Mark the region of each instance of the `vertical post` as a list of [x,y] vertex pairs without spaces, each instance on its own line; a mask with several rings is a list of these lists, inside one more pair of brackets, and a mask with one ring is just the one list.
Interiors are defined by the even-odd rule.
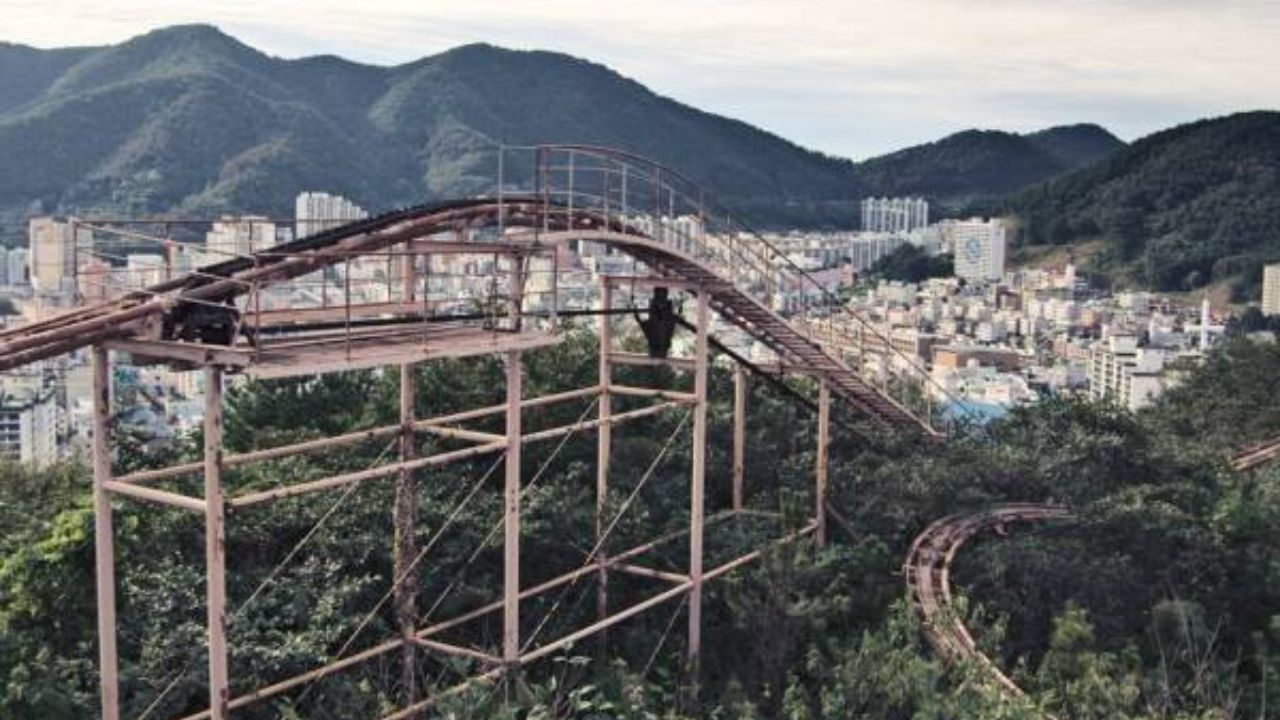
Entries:
[[[406,303],[413,303],[416,299],[416,275],[417,255],[413,254],[413,247],[411,242],[405,242],[404,247],[404,253],[401,266],[402,286],[402,301]],[[390,302],[392,297],[390,287],[388,287],[387,301]],[[388,272],[388,284],[392,275]],[[390,264],[392,258],[389,256],[388,260]]]
[[736,511],[742,510],[744,506],[745,449],[746,373],[741,365],[735,365],[734,380],[733,435],[732,482],[732,508]]
[[709,297],[700,287],[697,293],[694,391],[695,396],[693,429],[690,516],[689,576],[690,580],[688,618],[688,641],[685,673],[690,707],[696,704],[700,653],[703,558],[703,529],[705,493],[708,351]]
[[[604,312],[600,317],[599,340],[599,377],[600,393],[598,403],[598,414],[599,420],[597,458],[596,536],[598,544],[607,525],[608,478],[610,470],[612,427],[610,421],[612,410],[609,391],[612,375],[609,355],[612,347],[612,335],[611,318],[608,313],[612,308],[612,284],[608,277],[601,277],[601,307]],[[599,619],[603,620],[608,615],[607,592],[607,570],[602,566],[598,571],[597,610]],[[596,558],[602,562],[607,558],[607,549],[601,544]],[[605,648],[603,632],[601,638],[601,649]]]
[[507,441],[505,467],[504,510],[504,595],[503,660],[509,674],[518,668],[520,646],[519,608],[520,510],[522,426],[521,421],[522,377],[522,353],[518,350],[507,352],[506,373],[507,405],[506,420],[506,435]]
[[825,506],[828,482],[828,453],[830,434],[830,391],[828,379],[820,378],[819,395],[815,497],[815,515],[817,544],[821,547],[826,545],[826,515]]
[[[402,700],[407,707],[418,701],[417,695],[415,645],[411,640],[415,629],[418,576],[412,565],[416,554],[415,521],[416,515],[413,471],[401,468],[395,490],[393,563],[396,623],[402,639],[402,659],[401,676]],[[400,366],[400,414],[401,432],[399,444],[401,462],[406,462],[414,457],[415,381],[416,365],[407,363]]]
[[505,145],[500,143],[498,147],[497,164],[497,190],[498,212],[498,236],[499,242],[505,238],[505,191],[504,187],[505,165]]
[[94,483],[93,495],[95,520],[95,560],[99,642],[101,707],[103,720],[119,720],[118,677],[113,520],[109,494],[105,487],[112,473],[109,449],[110,392],[111,390],[109,352],[101,346],[94,346],[92,351],[93,367],[93,400],[94,422],[92,452]]
[[222,368],[210,365],[205,367],[204,450],[204,475],[206,510],[207,617],[208,633],[210,713],[211,720],[226,720],[229,694],[226,635],[225,542],[225,507],[221,483],[222,461]]

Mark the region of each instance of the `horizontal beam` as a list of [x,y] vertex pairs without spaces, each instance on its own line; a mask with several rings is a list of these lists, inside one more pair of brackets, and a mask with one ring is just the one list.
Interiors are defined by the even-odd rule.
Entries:
[[101,344],[108,349],[127,353],[136,357],[143,357],[203,365],[222,365],[230,367],[246,367],[252,360],[252,352],[230,348],[225,346],[214,346],[197,343],[149,340],[107,340]]
[[259,312],[249,311],[243,315],[243,326],[247,328],[270,328],[285,325],[339,320],[375,318],[389,315],[420,314],[423,309],[423,303],[393,302],[351,304],[349,308],[345,304],[331,305],[326,307],[273,309],[263,310]]
[[409,640],[414,644],[425,649],[437,651],[446,654],[473,659],[489,664],[501,664],[501,658],[480,651],[415,636],[411,636]]
[[559,344],[564,338],[553,333],[540,331],[508,332],[493,330],[478,330],[470,339],[454,338],[444,342],[401,341],[371,344],[372,338],[364,338],[362,342],[352,342],[348,349],[341,340],[318,344],[315,348],[295,347],[286,352],[265,349],[253,363],[243,370],[248,376],[260,379],[273,379],[378,368],[390,365],[419,363],[433,360],[498,354],[515,350],[530,350]]
[[[450,428],[435,428],[463,439],[475,440],[483,443],[475,446],[406,461],[394,463],[245,495],[228,500],[232,508],[241,508],[262,503],[336,488],[392,475],[403,471],[443,465],[505,450],[507,446],[506,437]],[[523,435],[521,439],[524,444],[548,440],[600,426],[601,420],[589,420],[575,424]],[[679,406],[679,403],[670,402],[615,415],[605,420],[611,425],[659,413]],[[428,426],[424,431],[432,431]]]
[[483,443],[498,442],[505,442],[505,435],[470,430],[462,428],[441,426],[433,424],[414,429],[444,438]]
[[[234,710],[280,694],[372,659],[403,646],[404,640],[397,637],[321,667],[250,692],[229,701],[228,708]],[[611,567],[643,554],[661,545],[687,534],[688,529],[672,532],[611,557],[604,563],[594,562],[521,591],[518,597],[522,600],[531,598],[596,572],[602,566]],[[450,619],[416,631],[413,638],[425,639],[485,616],[503,608],[504,603],[500,600],[479,607]],[[726,511],[707,518],[707,526],[737,516],[736,512]],[[208,710],[181,718],[183,720],[206,720],[210,716]]]
[[[399,436],[402,430],[399,424],[377,427],[328,438],[324,438],[224,457],[224,466],[232,467],[299,454],[358,444],[372,440]],[[131,484],[153,482],[203,472],[203,462],[195,462],[161,469],[140,471],[116,478],[118,482]],[[428,427],[455,423],[506,412],[506,404],[420,420],[414,423],[415,431],[427,431]],[[599,394],[599,386],[584,388],[530,399],[522,402],[522,408],[538,407]]]
[[680,402],[667,402],[626,412],[614,414],[605,419],[597,419],[585,420],[575,424],[526,434],[522,435],[522,442],[526,444],[561,437],[577,431],[596,429],[603,424],[616,425],[624,422],[658,414],[682,406]]
[[630,606],[603,619],[520,656],[519,660],[520,664],[529,663],[557,652],[599,632],[689,591],[693,586],[692,581],[686,580],[678,585],[648,599]]
[[609,356],[609,361],[614,364],[631,366],[652,367],[669,367],[681,370],[693,370],[696,364],[694,360],[689,358],[656,358],[642,354],[619,352],[611,352]]
[[402,462],[398,462],[364,470],[330,477],[322,479],[250,494],[234,498],[228,501],[230,506],[238,509],[266,502],[322,491],[391,475],[407,470],[409,471],[446,464],[504,450],[506,446],[505,440]]
[[207,504],[204,500],[157,489],[123,483],[119,481],[107,481],[103,483],[104,489],[115,494],[153,503],[195,512],[204,515],[207,511]]
[[692,393],[652,388],[645,388],[622,385],[610,384],[608,388],[608,392],[616,395],[649,398],[656,398],[683,403],[691,404],[696,402],[696,396]]
[[[689,591],[693,586],[693,581],[686,580],[664,592],[627,608],[599,621],[525,654],[520,657],[521,665],[545,657],[655,606]],[[774,547],[792,542],[799,538],[816,530],[818,522],[814,521],[798,531],[771,543],[767,546],[730,561],[703,574],[703,582],[716,578],[753,561],[762,556],[766,548]]]
[[[232,467],[304,453],[315,452],[362,443],[370,440],[396,436],[402,431],[399,425],[378,427],[327,438],[323,438],[289,445],[226,456],[223,462],[224,467]],[[140,471],[118,478],[118,482],[133,484],[154,482],[190,474],[203,472],[203,462],[195,462],[160,469]]]
[[617,571],[636,576],[657,579],[678,584],[689,581],[689,575],[667,572],[651,568],[624,563],[616,566]]

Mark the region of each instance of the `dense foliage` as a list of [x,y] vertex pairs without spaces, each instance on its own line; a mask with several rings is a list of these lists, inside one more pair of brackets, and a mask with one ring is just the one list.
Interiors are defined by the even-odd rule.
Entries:
[[[374,212],[439,197],[463,197],[494,191],[497,146],[565,142],[614,146],[662,161],[709,188],[722,201],[761,226],[856,226],[859,198],[869,194],[926,193],[935,199],[997,194],[1022,187],[1101,156],[1119,142],[1102,131],[1083,145],[1069,141],[1079,131],[1050,131],[1028,138],[1002,133],[962,135],[910,155],[858,164],[808,151],[744,123],[703,112],[658,95],[600,65],[548,52],[517,52],[484,45],[467,46],[397,67],[374,67],[325,56],[290,61],[267,56],[207,26],[162,29],[115,46],[55,52],[0,45],[0,217],[7,242],[18,240],[21,220],[30,212],[156,214],[173,212],[199,216],[249,212],[288,217],[298,191],[322,190],[344,194]],[[530,187],[531,158],[512,156],[506,169],[508,181]],[[1016,174],[996,169],[1016,165]]]
[[1021,217],[1023,243],[1058,245],[1104,238],[1108,249],[1097,261],[1098,270],[1128,277],[1145,286],[1161,290],[1190,290],[1214,281],[1231,281],[1236,301],[1256,299],[1264,261],[1280,259],[1280,112],[1252,112],[1188,124],[1143,139],[1092,166],[1065,175],[1021,193],[1008,208]]
[[870,277],[881,278],[886,280],[919,283],[930,278],[954,276],[954,257],[950,255],[931,255],[921,247],[911,244],[905,244],[893,252],[876,262],[867,273]]
[[907,149],[862,163],[859,167],[863,181],[876,195],[920,195],[942,204],[941,211],[953,210],[971,201],[1002,196],[1073,169],[1087,166],[1124,147],[1123,143],[1104,129],[1093,124],[1054,128],[1025,136],[997,131],[964,131],[935,142]]
[[[529,669],[519,686],[477,688],[441,699],[437,712],[449,717],[675,718],[682,704],[692,716],[711,718],[1036,718],[1242,718],[1276,717],[1275,675],[1280,649],[1280,469],[1234,475],[1223,461],[1229,450],[1280,431],[1280,346],[1228,345],[1143,416],[1067,400],[1049,400],[942,445],[922,447],[907,440],[864,444],[839,420],[832,460],[832,546],[820,551],[805,543],[771,550],[759,564],[709,584],[704,614],[706,646],[698,704],[680,684],[683,607],[669,604],[611,630],[604,656],[592,641]],[[390,487],[376,483],[233,514],[229,533],[232,605],[240,606],[340,498],[340,509],[230,622],[235,692],[305,670],[335,654],[389,588]],[[11,466],[0,469],[0,717],[81,720],[96,708],[91,515],[84,467],[72,463],[39,474]],[[203,707],[202,531],[194,517],[121,502],[117,508],[126,717],[137,717],[171,684],[152,717],[170,717]],[[971,606],[967,621],[981,642],[1029,691],[1030,699],[1013,703],[994,694],[977,667],[944,664],[930,651],[905,603],[898,568],[910,539],[934,518],[1002,502],[1052,499],[1071,504],[1078,520],[974,539],[957,562],[955,581]],[[453,524],[447,516],[494,464],[482,459],[422,473],[417,486],[421,543],[448,526],[428,556],[421,581],[422,605],[444,598],[431,617],[445,618],[489,600],[500,583],[499,544],[485,540],[499,513],[498,481],[491,480]],[[228,396],[227,450],[239,452],[394,421],[398,381],[393,372],[241,384]],[[714,563],[799,523],[807,511],[813,463],[813,417],[787,396],[760,382],[749,397],[748,486],[751,506],[782,516],[716,526],[707,536]],[[587,432],[557,448],[537,443],[526,450],[525,576],[527,584],[579,566],[590,547],[594,524],[595,439]],[[677,412],[618,428],[610,507],[627,509],[610,544],[615,550],[682,526],[687,500],[688,427]],[[396,661],[389,658],[354,668],[236,714],[245,718],[363,718],[386,714],[398,700]],[[418,374],[418,408],[440,413],[501,401],[502,369],[493,359],[435,362]],[[232,490],[258,489],[368,466],[393,449],[378,442],[352,450],[277,461],[230,474]],[[558,348],[529,354],[526,384],[530,396],[595,382],[594,337],[579,331]],[[728,504],[731,377],[717,368],[711,382],[708,507],[712,513]],[[588,580],[525,605],[528,635],[548,616],[539,641],[559,636],[594,617],[594,584]],[[476,668],[469,662],[423,662],[423,683],[445,688]],[[448,641],[492,648],[501,636],[494,617],[458,629]],[[527,417],[532,429],[571,422],[593,411],[585,404],[552,407]],[[609,588],[618,607],[653,592],[652,585],[614,575]],[[360,649],[395,633],[385,608],[351,646]],[[678,572],[685,552],[677,541],[645,562]],[[122,469],[172,461],[125,448],[116,460]],[[633,368],[628,384],[677,382],[667,373]],[[451,445],[424,439],[423,452]]]

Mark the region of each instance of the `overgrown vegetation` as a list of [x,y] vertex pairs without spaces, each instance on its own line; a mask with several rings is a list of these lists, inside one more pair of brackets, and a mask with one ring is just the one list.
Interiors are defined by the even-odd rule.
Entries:
[[868,272],[869,276],[886,280],[918,283],[931,278],[952,276],[954,272],[954,258],[950,255],[931,255],[920,247],[912,244],[905,244],[893,252],[877,261]]
[[[1276,670],[1280,647],[1280,470],[1233,474],[1223,459],[1231,449],[1280,431],[1280,348],[1239,342],[1226,346],[1151,411],[1140,416],[1066,400],[1049,400],[936,448],[898,440],[864,446],[838,429],[832,460],[833,543],[824,551],[798,544],[770,551],[760,564],[707,586],[702,683],[693,716],[709,718],[1041,718],[1204,719],[1277,717]],[[96,710],[91,513],[84,465],[75,462],[37,474],[11,466],[0,469],[0,717],[81,720]],[[235,693],[303,671],[333,656],[389,587],[391,489],[372,482],[353,492],[266,590],[230,622]],[[117,504],[125,716],[138,717],[166,686],[174,685],[151,717],[175,717],[204,707],[202,527],[192,515]],[[684,622],[681,605],[667,605],[611,630],[604,657],[591,641],[531,668],[517,687],[486,687],[439,699],[441,717],[676,718],[690,694],[679,685]],[[978,668],[944,664],[923,642],[897,572],[910,539],[932,519],[1001,502],[1050,500],[1070,503],[1079,521],[976,539],[957,561],[954,583],[969,599],[968,622],[989,652],[1029,690],[1030,700],[1012,703],[992,693]],[[227,450],[240,451],[395,421],[397,378],[394,372],[244,384],[228,397]],[[721,560],[796,525],[807,511],[813,464],[813,417],[788,398],[757,382],[749,399],[748,483],[753,507],[782,512],[781,519],[722,525],[709,534],[709,553]],[[523,575],[529,583],[580,566],[593,538],[595,442],[585,434],[573,437],[540,475],[555,447],[530,445],[525,458],[526,508]],[[688,431],[673,414],[619,427],[615,441],[612,507],[618,509],[671,437],[676,438],[620,524],[614,550],[681,526],[687,503]],[[500,583],[499,544],[483,542],[499,515],[500,494],[492,481],[431,549],[421,581],[423,609],[444,595],[432,618],[446,618],[488,601]],[[242,604],[343,493],[339,491],[233,513],[229,537],[232,606]],[[396,661],[389,655],[236,713],[242,718],[365,718],[388,713],[398,700]],[[501,401],[501,368],[495,360],[476,359],[427,365],[419,375],[419,407],[438,413]],[[366,467],[391,448],[375,443],[352,451],[277,461],[227,479],[236,492]],[[561,347],[528,355],[528,396],[594,383],[594,337],[578,331]],[[423,472],[417,485],[422,543],[441,529],[460,498],[493,466],[493,458]],[[731,375],[713,372],[708,487],[709,512],[728,506]],[[589,579],[566,590],[539,643],[594,618],[594,585]],[[473,663],[423,661],[422,682],[440,689],[479,669]],[[490,648],[501,639],[496,617],[457,628],[448,641]],[[592,410],[586,404],[550,407],[528,421],[536,427],[570,423]],[[614,575],[609,589],[616,608],[654,591],[651,584]],[[389,610],[376,614],[352,650],[395,635]],[[685,554],[679,540],[645,562],[678,572]],[[525,605],[527,637],[555,603],[556,593]],[[666,373],[634,368],[629,384],[675,382]],[[121,468],[167,462],[129,450],[116,459]],[[423,451],[447,446],[447,441],[426,440]],[[193,456],[194,438],[176,455]]]
[[1103,238],[1109,242],[1106,254],[1098,259],[1096,270],[1127,276],[1140,285],[1159,290],[1192,290],[1213,282],[1229,282],[1235,302],[1257,300],[1262,278],[1262,262],[1280,259],[1280,112],[1252,112],[1193,123],[1152,135],[1096,164],[1042,184],[1017,196],[1008,208],[1022,218],[1022,243],[1060,245]]

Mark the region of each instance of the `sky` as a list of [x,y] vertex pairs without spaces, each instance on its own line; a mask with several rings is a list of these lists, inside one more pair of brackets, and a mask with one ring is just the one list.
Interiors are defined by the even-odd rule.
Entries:
[[381,65],[399,64],[474,41],[514,48],[560,51],[602,63],[662,94],[700,108],[744,120],[813,149],[859,160],[971,128],[1027,131],[1076,122],[1097,122],[1127,140],[1183,122],[1244,110],[1280,108],[1280,0],[644,0],[253,0],[0,0],[0,40],[44,47],[116,43],[150,29],[178,23],[207,22],[270,54],[287,58],[328,53]]

